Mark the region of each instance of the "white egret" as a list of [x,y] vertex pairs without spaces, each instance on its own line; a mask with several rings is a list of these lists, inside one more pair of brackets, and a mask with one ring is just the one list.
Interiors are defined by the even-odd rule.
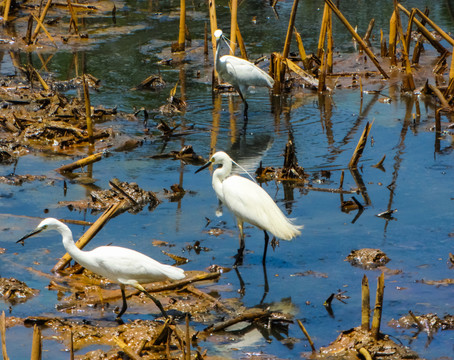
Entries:
[[220,151],[215,153],[206,164],[197,170],[196,173],[202,170],[212,164],[219,164],[223,165],[215,170],[212,177],[212,186],[217,196],[226,207],[235,215],[240,233],[240,246],[235,264],[241,264],[243,253],[245,246],[243,227],[244,222],[249,223],[263,230],[265,235],[265,244],[262,262],[265,265],[267,249],[269,238],[267,231],[271,233],[276,237],[285,240],[289,240],[301,234],[300,230],[304,226],[294,225],[291,220],[286,217],[266,191],[253,181],[237,175],[231,175],[232,165],[233,160],[224,152]]
[[239,94],[244,104],[244,120],[247,121],[247,115],[248,105],[246,99],[246,92],[248,87],[251,86],[265,87],[272,88],[274,84],[274,80],[265,72],[250,62],[244,59],[229,55],[220,56],[221,42],[223,36],[222,30],[218,29],[214,33],[216,40],[216,49],[215,68],[221,78],[232,85]]
[[43,231],[55,230],[61,234],[63,245],[66,250],[76,262],[85,268],[99,275],[103,276],[120,285],[122,295],[123,305],[116,319],[119,320],[126,310],[127,306],[125,292],[125,286],[130,285],[144,293],[147,296],[158,306],[164,317],[168,317],[160,302],[154,297],[146,291],[140,283],[145,283],[168,280],[166,279],[179,280],[185,277],[183,269],[168,265],[162,264],[155,260],[141,253],[131,249],[115,246],[101,246],[90,251],[83,251],[76,246],[73,240],[72,233],[68,226],[56,219],[52,218],[46,218],[38,225],[34,231],[17,241],[23,243],[28,238]]

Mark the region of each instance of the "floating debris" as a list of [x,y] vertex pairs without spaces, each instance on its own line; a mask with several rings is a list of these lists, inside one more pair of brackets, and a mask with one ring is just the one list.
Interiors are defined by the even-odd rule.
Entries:
[[354,266],[360,267],[366,269],[372,269],[377,268],[383,266],[390,261],[390,260],[385,253],[378,249],[365,248],[357,250],[352,250],[350,254],[343,261],[348,261]]
[[2,296],[3,300],[8,302],[13,305],[25,302],[31,298],[36,296],[39,294],[39,290],[28,287],[26,283],[21,281],[14,278],[0,278],[0,295]]

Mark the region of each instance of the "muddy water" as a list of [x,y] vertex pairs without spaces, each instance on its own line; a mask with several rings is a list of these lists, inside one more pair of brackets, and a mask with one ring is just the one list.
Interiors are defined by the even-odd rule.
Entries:
[[[246,289],[240,294],[240,277],[233,271],[224,274],[219,282],[221,298],[238,298],[248,307],[267,304],[290,313],[303,321],[317,347],[329,344],[339,332],[360,324],[360,283],[364,274],[368,275],[373,291],[379,271],[354,268],[344,260],[353,248],[380,248],[391,260],[386,267],[399,272],[387,274],[382,330],[428,359],[453,355],[453,331],[439,331],[429,344],[425,333],[412,340],[413,330],[398,330],[387,326],[387,322],[405,315],[411,310],[416,314],[436,313],[441,317],[454,312],[452,286],[429,286],[419,280],[440,280],[454,277],[448,262],[448,253],[453,252],[452,205],[452,180],[453,176],[452,139],[448,134],[438,139],[430,129],[434,124],[434,106],[428,99],[401,95],[398,88],[386,82],[369,85],[368,91],[380,88],[392,103],[379,102],[381,96],[365,93],[362,102],[358,89],[340,88],[327,97],[305,91],[284,97],[281,114],[265,89],[255,89],[249,93],[249,120],[246,133],[241,133],[243,106],[237,97],[222,96],[213,102],[211,91],[211,63],[200,55],[200,48],[190,53],[184,63],[158,67],[157,61],[178,56],[170,54],[169,44],[176,39],[178,2],[130,2],[118,7],[115,26],[108,13],[87,18],[85,30],[95,42],[70,50],[44,52],[44,56],[54,55],[47,67],[56,79],[64,80],[76,76],[74,62],[83,63],[87,72],[102,80],[101,90],[92,93],[92,102],[130,112],[145,107],[150,113],[148,120],[125,120],[101,125],[143,140],[142,146],[129,152],[117,152],[93,165],[92,176],[100,188],[107,188],[110,178],[137,183],[143,188],[163,195],[163,189],[179,182],[188,193],[178,202],[164,201],[152,212],[146,210],[134,215],[127,213],[111,220],[89,247],[111,243],[136,249],[166,263],[171,261],[151,242],[156,239],[175,244],[171,251],[190,260],[183,269],[204,269],[213,264],[231,267],[238,244],[238,232],[233,217],[225,211],[221,217],[216,217],[217,201],[211,186],[210,171],[194,174],[196,167],[167,159],[154,159],[153,155],[191,145],[199,155],[208,156],[211,147],[228,152],[238,162],[253,172],[259,164],[278,167],[283,163],[282,153],[292,130],[300,166],[307,171],[314,187],[335,188],[339,186],[341,171],[345,170],[344,188],[357,188],[347,165],[366,122],[373,122],[371,136],[360,163],[358,179],[364,183],[364,192],[354,195],[366,208],[356,220],[357,211],[342,213],[340,194],[287,187],[271,182],[262,185],[288,214],[305,227],[301,236],[290,242],[281,241],[275,251],[269,250],[266,269],[261,264],[263,245],[262,231],[246,226],[246,250],[244,264],[238,270]],[[20,186],[0,185],[1,230],[0,247],[7,249],[1,256],[0,273],[2,277],[14,277],[41,291],[38,297],[10,309],[8,304],[0,302],[0,309],[19,317],[34,315],[62,315],[54,308],[58,302],[56,291],[47,291],[48,279],[27,272],[26,266],[48,273],[63,252],[58,236],[50,233],[35,239],[22,248],[14,242],[38,223],[38,219],[27,219],[14,216],[51,217],[94,221],[99,214],[71,211],[57,202],[84,199],[89,193],[89,187],[66,180],[53,170],[74,158],[34,153],[19,159],[15,165],[0,165],[0,175],[15,174],[47,175],[50,180],[27,183]],[[268,5],[254,1],[240,6],[239,20],[251,59],[281,49],[291,4],[287,1],[278,4],[278,19]],[[211,353],[237,358],[260,352],[283,358],[295,358],[310,349],[298,326],[292,323],[287,334],[265,333],[254,330],[221,343],[210,341],[202,344]],[[348,18],[364,33],[371,16],[376,18],[375,38],[379,39],[380,26],[386,34],[392,5],[384,1],[353,1],[340,7]],[[303,37],[307,52],[315,51],[321,15],[321,2],[301,1],[296,24]],[[184,80],[187,111],[170,119],[153,110],[164,104],[170,90],[179,78]],[[31,344],[32,329],[14,328],[7,331],[8,349],[12,358],[27,357],[30,351],[19,344]],[[432,18],[447,31],[454,31],[447,2],[406,1],[407,8],[430,6]],[[192,4],[188,10],[188,25],[195,45],[200,45],[207,16],[204,2]],[[335,19],[335,43],[343,59],[355,51],[351,37]],[[161,91],[129,91],[148,76],[159,71],[168,85]],[[184,136],[164,140],[154,126],[162,119],[174,125],[191,126]],[[46,340],[44,358],[63,358],[64,345]],[[227,30],[230,24],[227,2],[218,3],[218,24]],[[342,290],[350,298],[332,303],[333,314],[328,313],[322,303],[332,294]],[[8,76],[15,72],[7,52],[3,52],[0,73]],[[153,318],[137,309],[125,313],[124,320]],[[187,250],[196,240],[209,250],[198,253]],[[397,210],[390,219],[376,217],[388,209]],[[87,228],[73,225],[74,237],[79,237]],[[107,312],[93,316],[113,320],[115,314]],[[383,170],[372,167],[386,154]],[[209,229],[223,229],[220,236],[209,235]],[[421,116],[417,119],[415,100],[420,104]],[[320,176],[321,170],[331,170],[329,178]],[[31,53],[33,63],[40,64],[36,54]],[[265,292],[265,274],[269,284],[269,292]],[[209,324],[191,324],[201,329]],[[87,318],[81,313],[73,316],[77,318]],[[344,195],[344,200],[351,200],[351,195]],[[79,94],[75,89],[69,95]]]

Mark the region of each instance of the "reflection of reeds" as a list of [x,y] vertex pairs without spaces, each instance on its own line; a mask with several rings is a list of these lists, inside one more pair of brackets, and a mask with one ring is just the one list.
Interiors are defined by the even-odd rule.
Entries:
[[41,330],[35,323],[33,330],[32,349],[31,356],[31,360],[41,360],[42,354],[42,341]]

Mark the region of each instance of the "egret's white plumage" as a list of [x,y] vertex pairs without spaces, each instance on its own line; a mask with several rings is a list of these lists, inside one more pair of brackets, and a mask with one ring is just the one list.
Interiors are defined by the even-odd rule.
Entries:
[[124,289],[126,285],[130,285],[143,292],[154,301],[160,309],[164,316],[167,316],[159,301],[149,294],[140,283],[145,283],[168,280],[179,280],[185,277],[183,269],[161,263],[141,253],[131,249],[115,246],[101,246],[90,251],[83,251],[76,246],[73,240],[72,232],[67,225],[54,218],[46,218],[38,225],[34,231],[16,242],[22,242],[27,238],[43,231],[54,230],[60,233],[62,237],[63,246],[72,258],[83,267],[116,283],[120,284],[123,301],[123,306],[117,317],[118,320],[126,310],[127,306]]
[[211,164],[219,164],[223,165],[215,170],[212,177],[212,184],[217,196],[222,202],[236,217],[240,233],[240,242],[239,257],[244,249],[244,242],[243,223],[246,222],[256,226],[265,231],[265,246],[263,262],[265,262],[268,239],[267,231],[271,232],[275,237],[285,240],[289,240],[301,234],[302,226],[294,225],[291,220],[286,217],[266,191],[254,182],[246,178],[236,175],[231,175],[232,165],[232,159],[223,151],[214,153],[209,162],[196,171],[198,172]]
[[216,40],[216,47],[215,68],[221,78],[232,85],[236,89],[245,105],[244,118],[247,119],[247,111],[248,105],[246,101],[246,92],[249,86],[265,87],[272,88],[274,84],[274,80],[265,72],[255,65],[244,59],[229,55],[220,56],[221,43],[222,37],[222,30],[218,29],[214,33]]

